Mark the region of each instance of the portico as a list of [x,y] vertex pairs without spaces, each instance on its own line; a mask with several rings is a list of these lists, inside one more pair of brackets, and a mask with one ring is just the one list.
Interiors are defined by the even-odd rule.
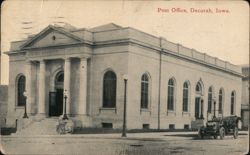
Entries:
[[[29,115],[38,115],[44,117],[50,116],[49,113],[51,113],[50,104],[56,104],[58,101],[61,102],[60,105],[64,105],[64,95],[68,96],[67,97],[66,108],[67,112],[65,112],[71,116],[82,115],[87,115],[87,100],[86,96],[87,86],[87,65],[88,57],[84,56],[79,57],[70,57],[54,59],[45,59],[37,60],[33,59],[27,62],[26,68],[27,74],[27,94],[31,94],[27,96],[27,110]],[[71,63],[72,59],[76,60],[77,59],[79,63],[78,69],[76,71],[79,73],[79,95],[78,95],[79,107],[74,110],[70,109],[75,106],[72,106],[71,93],[72,86],[71,85],[71,79],[78,78],[78,77],[71,77]],[[55,60],[60,61],[60,65],[54,69],[54,75],[52,74],[50,75],[46,74],[46,69],[48,65],[53,66],[53,61]],[[56,75],[61,72],[63,77],[62,86],[59,90],[58,85],[56,85]],[[35,105],[31,105],[34,104],[34,92],[32,92],[32,87],[36,87],[37,84],[37,112],[33,110]],[[32,81],[30,77],[32,76],[32,67],[35,67],[39,73],[36,75],[37,82]],[[56,90],[62,91],[62,94],[57,92]],[[57,95],[61,96],[61,99],[59,99]],[[52,95],[53,91],[56,94]],[[45,103],[49,100],[49,103]],[[76,111],[73,114],[72,111]],[[63,113],[59,114],[62,115]]]

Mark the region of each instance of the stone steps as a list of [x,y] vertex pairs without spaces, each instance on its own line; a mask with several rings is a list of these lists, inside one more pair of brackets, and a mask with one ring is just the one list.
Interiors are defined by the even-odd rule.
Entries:
[[14,134],[19,135],[55,135],[57,134],[56,130],[56,126],[58,123],[58,118],[47,118],[39,121],[35,121],[30,124],[30,125],[25,128],[21,130]]

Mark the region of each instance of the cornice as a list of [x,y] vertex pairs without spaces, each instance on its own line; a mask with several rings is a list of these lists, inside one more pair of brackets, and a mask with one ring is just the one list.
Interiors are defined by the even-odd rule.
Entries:
[[161,46],[156,46],[146,43],[142,41],[130,38],[125,38],[125,39],[102,41],[97,42],[85,41],[77,43],[67,44],[56,45],[43,47],[39,47],[33,48],[35,47],[29,48],[25,48],[22,50],[20,50],[5,52],[4,53],[9,55],[21,53],[25,53],[26,51],[35,50],[41,50],[53,48],[66,48],[74,46],[79,46],[84,45],[93,48],[97,48],[114,46],[129,45],[137,45],[144,48],[150,49],[154,52],[161,53],[165,55],[166,55],[180,59],[194,63],[205,66],[209,68],[225,72],[235,76],[243,78],[244,77],[242,74],[229,69],[220,67],[195,58],[186,56],[179,53],[173,52],[170,51],[164,48],[159,47]]

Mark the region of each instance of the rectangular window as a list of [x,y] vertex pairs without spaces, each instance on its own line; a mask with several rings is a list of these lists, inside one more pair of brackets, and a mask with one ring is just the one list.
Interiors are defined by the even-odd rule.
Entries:
[[222,114],[222,95],[219,95],[219,113]]
[[148,107],[148,83],[144,82],[142,82],[141,85],[141,108],[143,108],[147,109]]
[[231,115],[235,114],[234,113],[234,98],[231,98]]
[[150,125],[148,124],[143,124],[143,129],[149,129],[150,127]]
[[212,93],[209,93],[208,96],[208,112],[211,113],[212,109]]
[[235,93],[233,91],[231,94],[231,115],[234,115],[234,111],[235,97]]
[[183,111],[186,112],[188,111],[188,89],[183,89]]
[[189,129],[189,124],[184,124],[184,129]]
[[102,128],[106,128],[111,129],[113,128],[113,124],[111,123],[102,123]]
[[174,110],[174,87],[173,86],[169,86],[168,91],[168,110]]
[[169,128],[170,130],[174,130],[175,128],[175,124],[169,124]]

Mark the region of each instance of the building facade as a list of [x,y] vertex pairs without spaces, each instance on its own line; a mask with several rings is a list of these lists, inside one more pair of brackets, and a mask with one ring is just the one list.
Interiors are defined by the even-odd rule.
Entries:
[[241,110],[242,126],[244,129],[248,129],[249,125],[249,65],[243,65],[242,68],[242,72],[244,76],[242,79],[242,99]]
[[6,85],[0,85],[0,128],[2,128],[6,126],[7,108],[8,110],[7,105],[8,107],[8,86]]
[[191,121],[198,119],[211,119],[215,108],[216,116],[240,115],[241,99],[241,68],[230,63],[172,42],[140,31],[129,27],[122,27],[112,23],[88,29],[77,29],[68,25],[61,27],[54,25],[50,25],[39,33],[23,41],[12,42],[10,51],[6,53],[10,57],[8,112],[7,124],[12,127],[17,119],[22,119],[25,103],[27,107],[27,111],[30,121],[39,118],[47,119],[60,116],[64,111],[82,127],[104,127],[121,128],[123,119],[124,95],[124,74],[127,78],[127,129],[139,129],[143,128],[160,129],[176,128],[177,129],[190,128]]

